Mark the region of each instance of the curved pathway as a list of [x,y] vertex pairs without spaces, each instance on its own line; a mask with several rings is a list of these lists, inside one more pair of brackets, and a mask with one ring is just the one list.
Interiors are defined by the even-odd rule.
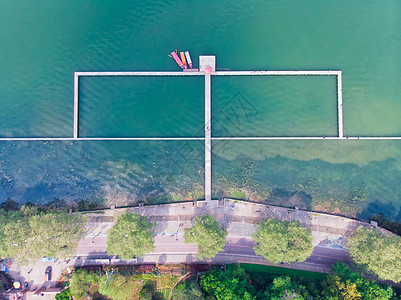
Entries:
[[[86,228],[86,234],[79,243],[76,256],[70,260],[69,264],[74,266],[137,263],[209,263],[222,264],[235,262],[274,265],[262,257],[255,254],[253,250],[254,241],[251,237],[260,222],[271,218],[281,220],[299,220],[303,226],[311,229],[313,237],[314,251],[312,256],[302,263],[279,265],[283,267],[319,272],[329,272],[331,264],[339,260],[347,262],[350,260],[348,252],[342,247],[346,245],[347,238],[358,226],[373,227],[367,223],[343,217],[254,203],[227,199],[208,203],[202,201],[149,206],[110,210],[105,210],[101,213],[86,213],[88,220]],[[127,210],[148,217],[151,221],[156,223],[155,236],[155,251],[137,260],[123,261],[108,255],[106,251],[107,231],[113,226],[116,214],[122,213]],[[192,220],[196,217],[207,213],[215,215],[220,224],[228,230],[227,242],[223,252],[219,253],[215,258],[201,261],[196,256],[197,248],[195,244],[185,244],[183,238],[184,229],[192,226]],[[66,264],[40,261],[34,266],[12,269],[11,273],[14,278],[30,282],[30,286],[40,287],[44,284],[50,287],[55,287],[55,280],[67,266]],[[44,283],[44,269],[51,264],[53,268],[53,281]]]

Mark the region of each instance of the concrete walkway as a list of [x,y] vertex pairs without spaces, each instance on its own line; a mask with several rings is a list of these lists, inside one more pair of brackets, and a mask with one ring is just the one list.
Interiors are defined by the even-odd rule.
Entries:
[[198,216],[209,213],[215,215],[220,224],[227,228],[229,235],[249,237],[255,232],[258,224],[263,221],[268,219],[287,220],[299,220],[303,226],[311,229],[313,237],[313,244],[323,246],[334,247],[345,246],[349,236],[358,226],[373,227],[369,223],[339,216],[325,214],[256,203],[226,199],[212,201],[210,205],[203,201],[185,203],[129,208],[130,212],[149,217],[149,219],[157,224],[156,234],[170,234],[174,233],[178,230],[177,223],[183,228],[191,226],[191,221]]
[[[329,272],[330,264],[338,260],[349,260],[348,253],[344,248],[350,234],[359,226],[372,227],[369,223],[359,221],[343,217],[248,202],[226,199],[208,202],[202,201],[128,208],[85,213],[88,220],[85,230],[86,234],[79,243],[76,256],[70,260],[68,264],[58,262],[45,262],[39,261],[33,266],[19,268],[15,266],[11,268],[10,273],[14,279],[29,283],[31,287],[38,288],[44,285],[50,288],[55,286],[56,281],[62,270],[69,266],[139,263],[190,263],[205,262],[217,264],[222,264],[235,262],[274,265],[262,257],[254,254],[252,234],[256,232],[257,226],[261,221],[269,219],[286,220],[299,220],[303,226],[311,229],[315,248],[314,254],[306,262],[279,266],[284,267],[319,272]],[[156,223],[155,234],[155,251],[136,261],[123,261],[110,256],[106,253],[107,231],[112,227],[117,216],[127,211],[148,217],[151,221]],[[214,214],[218,222],[228,230],[227,243],[223,252],[219,253],[215,258],[201,261],[196,257],[197,249],[196,244],[185,244],[183,238],[184,229],[192,226],[192,219],[205,214]],[[45,282],[44,270],[50,264],[53,269],[53,281]]]

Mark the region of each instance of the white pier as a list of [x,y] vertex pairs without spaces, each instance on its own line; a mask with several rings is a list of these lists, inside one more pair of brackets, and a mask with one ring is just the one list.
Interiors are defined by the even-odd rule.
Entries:
[[[70,137],[1,137],[0,141],[63,141],[61,142],[68,141],[203,141],[206,139],[202,137],[145,137],[141,138],[129,137],[80,137],[76,138]],[[228,140],[226,141],[235,140],[246,140],[250,141],[255,140],[377,140],[375,141],[384,140],[401,140],[401,137],[397,136],[387,136],[389,137],[382,136],[372,137],[364,136],[358,137],[354,136],[346,137],[341,138],[336,136],[328,137],[310,137],[306,136],[302,137],[298,136],[293,137],[289,136],[287,137],[211,137],[210,140]]]
[[79,101],[78,103],[79,95],[79,77],[77,73],[74,73],[74,116],[73,131],[73,135],[74,139],[77,139],[78,137],[78,123],[79,105]]
[[[0,138],[0,141],[204,141],[205,147],[205,170],[205,200],[210,203],[212,196],[212,141],[215,140],[245,140],[251,141],[275,140],[401,140],[401,137],[396,136],[390,137],[344,137],[343,114],[342,71],[336,70],[290,70],[284,71],[280,70],[252,71],[216,71],[216,60],[215,56],[199,56],[199,69],[192,69],[185,72],[96,72],[74,72],[74,104],[73,137],[22,137],[18,138],[10,137],[6,137]],[[144,137],[140,138],[132,137],[79,137],[79,79],[84,76],[86,77],[101,76],[131,76],[135,77],[154,76],[204,76],[205,82],[205,137]],[[248,137],[212,137],[211,85],[211,80],[212,76],[336,76],[337,80],[337,107],[338,135],[326,137],[304,136],[290,137],[270,136]]]
[[211,77],[210,73],[205,75],[205,170],[204,168],[205,176],[205,201],[211,201],[212,188],[211,187],[211,177],[212,179],[211,170],[211,155],[212,151],[211,138],[211,125],[212,127],[211,120]]
[[172,72],[168,71],[166,72],[75,72],[74,74],[77,76],[83,76],[92,77],[96,76],[97,77],[101,76],[105,77],[118,76],[125,76],[129,77],[136,76],[200,76],[204,74],[203,72],[181,72],[183,71],[177,72]]
[[337,95],[338,115],[338,134],[339,138],[343,138],[344,137],[343,128],[343,109],[342,86],[342,73],[340,70],[337,76]]
[[221,76],[281,76],[293,76],[297,75],[302,76],[320,76],[318,75],[325,76],[338,76],[338,74],[342,71],[324,70],[313,71],[297,70],[282,71],[278,70],[275,71],[273,70],[269,71],[219,71],[212,73],[212,75]]
[[201,72],[205,72],[205,70],[208,66],[210,68],[212,72],[215,72],[216,70],[215,64],[216,66],[215,60],[216,62],[215,56],[207,55],[209,56],[199,56],[199,69]]
[[205,150],[205,166],[204,170],[205,174],[205,199],[207,203],[211,204],[212,194],[212,174],[211,157],[212,153],[211,128],[212,124],[211,123],[211,73],[215,68],[215,56],[200,56],[200,70],[204,71],[205,79]]

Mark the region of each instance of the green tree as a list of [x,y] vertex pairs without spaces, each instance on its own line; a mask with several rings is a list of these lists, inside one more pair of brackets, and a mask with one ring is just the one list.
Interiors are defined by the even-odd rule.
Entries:
[[89,289],[92,284],[97,284],[98,280],[95,274],[91,272],[89,272],[84,269],[77,269],[72,275],[70,286],[70,293],[74,298],[78,299],[84,296],[87,294]]
[[31,230],[32,239],[27,239],[27,245],[34,257],[49,256],[64,257],[68,257],[75,254],[77,245],[83,234],[85,220],[80,214],[73,214],[69,215],[64,212],[59,212],[40,215],[35,215],[29,218],[29,223]]
[[342,262],[337,262],[336,264],[332,265],[330,274],[328,274],[326,279],[322,283],[322,295],[324,299],[333,300],[356,300],[360,299],[369,300],[386,300],[393,299],[393,289],[389,286],[380,285],[374,281],[373,281],[360,277],[359,273],[352,272],[349,267]]
[[10,257],[14,258],[17,263],[24,265],[36,260],[43,256],[50,256],[65,257],[69,256],[75,252],[78,242],[82,236],[85,220],[83,216],[76,214],[68,214],[62,211],[56,212],[47,212],[49,213],[39,212],[35,207],[22,207],[20,211],[16,212],[12,211],[6,212],[0,210],[0,257],[6,258]]
[[114,225],[109,232],[107,242],[107,249],[109,253],[113,253],[124,259],[130,259],[134,257],[141,257],[144,253],[148,253],[154,251],[154,242],[153,238],[154,234],[154,224],[148,221],[147,217],[141,217],[136,214],[126,213],[119,217]]
[[399,236],[391,235],[387,235],[378,229],[368,229],[362,226],[360,226],[350,238],[347,247],[353,259],[356,263],[360,264],[376,274],[382,279],[397,282],[401,282],[401,239]]
[[335,274],[329,274],[326,279],[322,284],[323,288],[322,294],[325,299],[332,300],[357,300],[361,299],[361,294],[357,288],[357,284],[348,279],[349,280],[344,280],[339,276]]
[[26,240],[31,237],[31,231],[28,223],[26,219],[14,219],[12,217],[3,221],[0,226],[0,257],[5,258],[13,258],[17,263],[22,264],[27,264],[30,260],[32,258],[30,254],[27,249]]
[[156,287],[154,281],[149,280],[146,283],[142,288],[139,294],[141,300],[152,300],[153,297],[155,292]]
[[275,300],[287,299],[296,300],[301,300],[308,299],[309,294],[305,286],[296,283],[291,281],[291,277],[287,276],[285,277],[278,277],[274,278],[273,282],[268,288],[265,293],[266,299]]
[[251,284],[248,282],[249,277],[242,268],[240,268],[236,265],[228,265],[225,272],[217,267],[201,275],[200,285],[207,295],[211,295],[215,297],[219,300],[224,300],[228,299],[233,300],[251,300],[256,299],[254,295],[255,291]]
[[124,276],[116,272],[111,275],[106,275],[101,278],[99,284],[99,293],[105,296],[109,297],[114,300],[125,300],[132,299],[136,292],[140,283],[136,281],[130,276]]
[[172,299],[175,300],[203,300],[204,298],[201,290],[196,278],[190,280],[186,280],[178,284],[174,289]]
[[284,262],[284,263],[299,262],[305,261],[313,252],[312,238],[311,229],[303,228],[298,221],[281,221],[270,219],[263,222],[258,226],[257,233],[253,236],[257,244],[254,248],[256,254],[264,256],[268,260],[275,263],[279,263]]
[[222,251],[224,246],[226,243],[227,230],[222,227],[220,227],[214,216],[210,215],[204,215],[196,218],[193,222],[193,227],[185,229],[184,236],[185,243],[197,243],[198,249],[198,254],[197,254],[200,259],[207,258],[211,258],[215,256],[218,252]]
[[393,296],[394,296],[394,292],[391,286],[386,286],[380,285],[374,281],[370,281],[366,279],[362,278],[360,278],[357,283],[357,287],[359,292],[361,293],[362,299],[371,300],[387,300],[394,299]]
[[72,300],[73,298],[72,299],[70,288],[67,289],[60,293],[56,295],[55,296],[55,300]]

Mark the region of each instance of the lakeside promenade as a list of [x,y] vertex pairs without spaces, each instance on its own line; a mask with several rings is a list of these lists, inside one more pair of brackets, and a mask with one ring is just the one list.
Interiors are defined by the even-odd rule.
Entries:
[[[369,223],[333,215],[274,206],[261,203],[254,203],[243,201],[225,199],[208,202],[204,201],[164,204],[158,205],[111,209],[89,212],[83,212],[87,218],[85,235],[79,242],[76,254],[67,264],[56,262],[45,262],[39,261],[35,266],[21,267],[13,267],[10,272],[14,279],[29,283],[31,290],[45,286],[49,289],[54,287],[59,276],[68,266],[101,265],[141,264],[198,263],[224,264],[229,263],[249,263],[276,266],[264,258],[255,254],[253,250],[254,242],[252,237],[259,223],[270,218],[280,220],[299,220],[303,226],[311,229],[315,248],[312,256],[302,263],[287,264],[279,265],[280,267],[326,273],[330,271],[330,265],[339,260],[349,262],[350,258],[348,252],[344,247],[350,234],[359,226],[374,227]],[[127,211],[148,217],[155,225],[155,250],[139,259],[124,261],[113,256],[109,256],[107,252],[107,231],[112,227],[117,216]],[[205,214],[213,214],[219,223],[228,230],[227,243],[222,251],[212,259],[199,260],[196,255],[197,251],[197,244],[185,244],[183,237],[184,229],[192,226],[192,219]],[[53,280],[48,282],[44,282],[44,270],[50,264],[53,269]]]
[[88,219],[85,235],[95,237],[105,236],[108,229],[111,228],[114,221],[114,216],[122,213],[126,211],[148,217],[150,221],[156,223],[156,227],[155,232],[156,236],[163,235],[182,234],[184,228],[191,227],[192,220],[198,216],[206,214],[211,214],[215,216],[218,222],[228,230],[229,235],[245,237],[251,237],[256,231],[257,225],[261,222],[268,219],[275,219],[285,221],[298,220],[305,227],[311,229],[312,233],[314,246],[337,247],[335,248],[344,247],[350,234],[361,225],[370,228],[375,227],[371,223],[335,215],[276,206],[262,203],[257,203],[226,198],[222,200],[213,200],[210,202],[201,201],[165,204],[112,209],[102,211],[102,213],[96,212],[91,212],[85,213]]

